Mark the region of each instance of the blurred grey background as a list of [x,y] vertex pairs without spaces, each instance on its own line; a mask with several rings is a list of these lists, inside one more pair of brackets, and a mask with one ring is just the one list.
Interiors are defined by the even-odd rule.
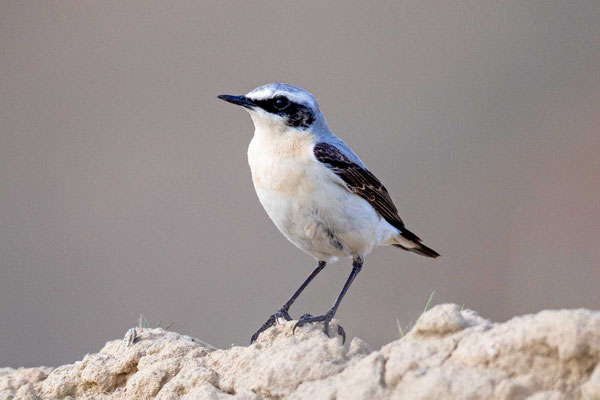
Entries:
[[[430,2],[240,2],[0,1],[0,366],[57,365],[79,359],[132,327],[141,311],[156,322],[175,322],[173,329],[222,347],[248,343],[251,334],[284,302],[314,266],[313,261],[286,241],[263,212],[252,186],[245,153],[254,128],[246,112],[216,99],[216,94],[242,94],[263,83],[280,81],[302,86],[316,95],[331,129],[350,144],[390,190],[408,226],[443,255],[436,261],[392,248],[376,249],[337,314],[350,336],[360,336],[376,347],[399,336],[395,320],[406,326],[417,318],[434,289],[434,303],[457,302],[497,321],[546,308],[600,307],[600,1]],[[291,309],[292,316],[328,310],[351,269],[347,260],[329,266]]]

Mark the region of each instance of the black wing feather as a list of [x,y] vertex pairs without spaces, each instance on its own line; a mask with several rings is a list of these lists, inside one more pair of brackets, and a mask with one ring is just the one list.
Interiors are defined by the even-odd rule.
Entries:
[[315,145],[313,152],[317,160],[325,164],[345,182],[346,186],[350,191],[366,200],[385,220],[400,231],[401,236],[417,245],[416,247],[407,248],[399,244],[393,245],[416,253],[422,255],[435,258],[440,256],[437,252],[423,244],[418,236],[406,229],[402,220],[398,215],[398,211],[391,198],[387,190],[374,174],[352,161],[333,145],[325,143],[319,143]]
[[341,178],[344,180],[348,189],[357,195],[368,201],[379,214],[389,223],[393,226],[402,231],[404,237],[409,240],[418,242],[420,239],[410,231],[406,230],[403,222],[398,213],[398,211],[386,188],[373,173],[353,162],[347,157],[336,147],[330,144],[324,143],[317,143],[314,148],[314,156],[321,162],[325,164]]

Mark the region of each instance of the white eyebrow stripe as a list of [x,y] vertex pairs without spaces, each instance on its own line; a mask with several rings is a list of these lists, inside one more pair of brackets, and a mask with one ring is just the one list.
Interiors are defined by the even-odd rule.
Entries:
[[254,90],[248,93],[246,96],[251,99],[256,100],[262,100],[273,97],[272,92],[271,90],[264,88],[266,89],[257,90],[259,91]]

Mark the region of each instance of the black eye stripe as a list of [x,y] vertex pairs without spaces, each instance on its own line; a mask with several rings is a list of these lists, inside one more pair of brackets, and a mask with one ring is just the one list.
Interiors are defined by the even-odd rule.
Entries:
[[300,128],[308,128],[314,121],[314,116],[310,108],[304,105],[290,101],[286,98],[290,104],[282,109],[278,109],[274,103],[283,95],[278,97],[261,100],[253,100],[254,103],[266,111],[281,116],[287,117],[286,124],[291,127]]

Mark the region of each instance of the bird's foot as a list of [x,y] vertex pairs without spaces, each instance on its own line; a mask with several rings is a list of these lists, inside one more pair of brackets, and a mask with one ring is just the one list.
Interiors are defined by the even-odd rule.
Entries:
[[[324,325],[323,330],[325,334],[329,337],[329,324],[333,318],[333,313],[329,312],[325,314],[317,316],[313,316],[310,314],[305,314],[300,317],[298,321],[294,326],[293,331],[294,333],[296,328],[301,327],[308,323],[323,322]],[[337,334],[341,336],[344,344],[346,339],[346,334],[342,326],[338,324],[337,327]]]
[[252,335],[251,340],[251,344],[255,342],[261,333],[277,323],[278,319],[282,319],[286,321],[291,321],[292,319],[287,310],[288,309],[281,308],[275,313],[271,315],[265,323],[261,326],[257,332]]

